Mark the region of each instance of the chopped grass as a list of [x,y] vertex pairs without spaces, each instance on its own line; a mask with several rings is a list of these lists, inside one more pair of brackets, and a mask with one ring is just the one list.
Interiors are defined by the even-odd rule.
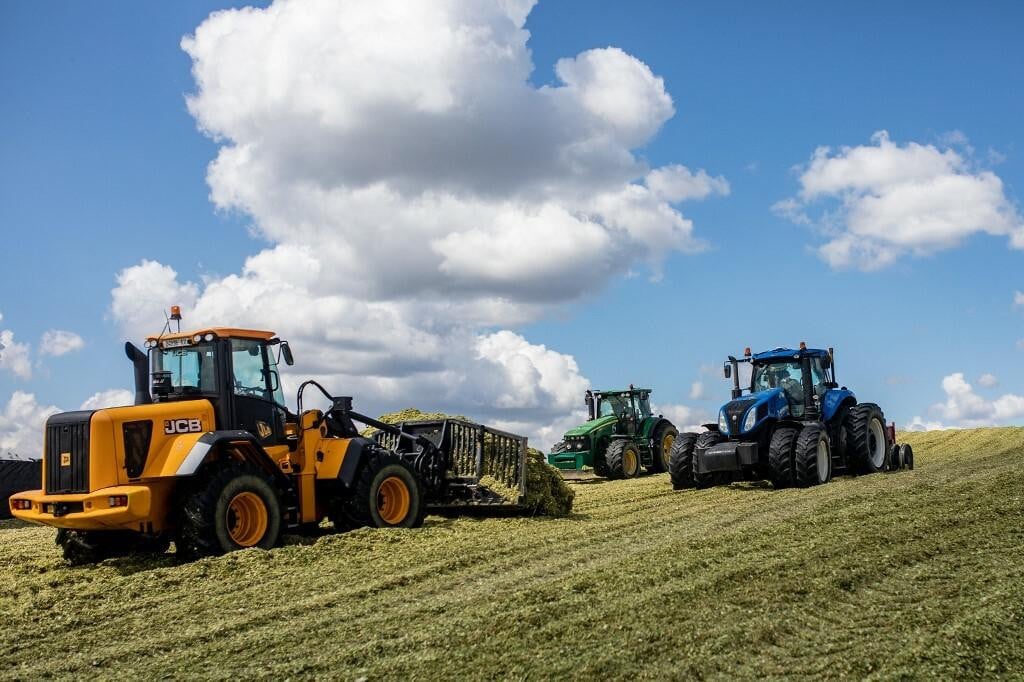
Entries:
[[358,530],[264,552],[251,550],[188,564],[165,557],[109,560],[98,566],[72,569],[61,564],[52,529],[0,522],[0,677],[198,677],[461,678],[645,678],[786,676],[892,678],[1021,678],[1024,668],[1024,427],[906,434],[915,449],[915,471],[842,479],[814,489],[778,491],[748,483],[701,491],[672,491],[666,475],[576,487],[575,509],[568,518],[430,518],[420,530]]

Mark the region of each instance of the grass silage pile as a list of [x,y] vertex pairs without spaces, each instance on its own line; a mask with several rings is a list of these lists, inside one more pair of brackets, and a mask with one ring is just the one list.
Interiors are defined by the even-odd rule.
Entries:
[[567,517],[429,518],[421,530],[362,530],[294,541],[268,552],[254,550],[183,564],[172,556],[108,560],[94,567],[67,568],[53,543],[54,529],[0,521],[0,678],[67,678],[248,677],[358,679],[687,679],[692,678],[1021,679],[1024,668],[1024,428],[948,431],[900,435],[915,446],[916,470],[850,478],[809,489],[776,490],[753,482],[702,490],[672,491],[666,474],[576,487],[574,513]]
[[[574,496],[574,490],[563,481],[557,470],[547,464],[545,456],[540,451],[529,447],[526,459],[526,494],[522,505],[530,515],[565,516],[571,513]],[[423,412],[415,408],[407,408],[396,412],[381,415],[377,420],[390,424],[395,424],[405,421],[451,419],[468,420],[462,416]],[[480,479],[482,484],[506,499],[513,500],[518,497],[518,492],[503,485],[491,476],[485,476]],[[371,435],[376,429],[367,429],[363,435]]]

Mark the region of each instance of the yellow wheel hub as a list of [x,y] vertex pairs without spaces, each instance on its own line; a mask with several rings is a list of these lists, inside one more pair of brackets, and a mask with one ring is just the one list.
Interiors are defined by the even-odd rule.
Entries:
[[670,433],[663,436],[662,447],[662,454],[663,462],[666,468],[669,466],[671,450],[676,436]]
[[232,540],[241,547],[252,547],[258,544],[263,538],[267,530],[269,519],[268,511],[262,499],[256,494],[252,492],[243,492],[233,497],[228,506],[228,531]]
[[408,487],[402,479],[396,476],[391,476],[383,480],[377,492],[377,509],[382,520],[389,525],[397,525],[406,519],[411,505],[411,495]]
[[638,468],[638,460],[636,452],[632,448],[627,448],[623,453],[623,471],[625,476],[630,477],[634,476],[637,472]]

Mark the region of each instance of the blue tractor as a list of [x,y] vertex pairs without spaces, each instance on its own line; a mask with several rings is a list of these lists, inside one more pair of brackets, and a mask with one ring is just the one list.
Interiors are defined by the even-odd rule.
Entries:
[[[733,379],[732,399],[721,408],[717,424],[707,424],[705,433],[681,433],[673,444],[668,465],[674,489],[694,486],[701,488],[737,479],[770,480],[776,488],[813,486],[830,481],[834,473],[874,473],[893,468],[912,467],[912,452],[907,445],[895,446],[895,431],[887,428],[882,409],[876,404],[858,402],[853,392],[835,382],[834,350],[809,349],[801,342],[799,349],[780,348],[752,355],[747,348],[742,359],[730,356],[724,366],[724,377]],[[750,386],[740,386],[740,364],[750,363]]]

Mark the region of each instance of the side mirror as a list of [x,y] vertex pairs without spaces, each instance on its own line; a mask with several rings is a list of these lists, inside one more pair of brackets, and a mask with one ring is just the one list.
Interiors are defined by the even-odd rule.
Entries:
[[291,367],[294,363],[293,356],[289,345],[287,341],[283,341],[281,344],[281,352],[286,364]]
[[830,369],[832,364],[831,358],[829,355],[825,355],[822,359],[822,365],[825,370]]
[[723,368],[724,379],[730,379],[732,376],[732,370],[731,365],[727,364]]

